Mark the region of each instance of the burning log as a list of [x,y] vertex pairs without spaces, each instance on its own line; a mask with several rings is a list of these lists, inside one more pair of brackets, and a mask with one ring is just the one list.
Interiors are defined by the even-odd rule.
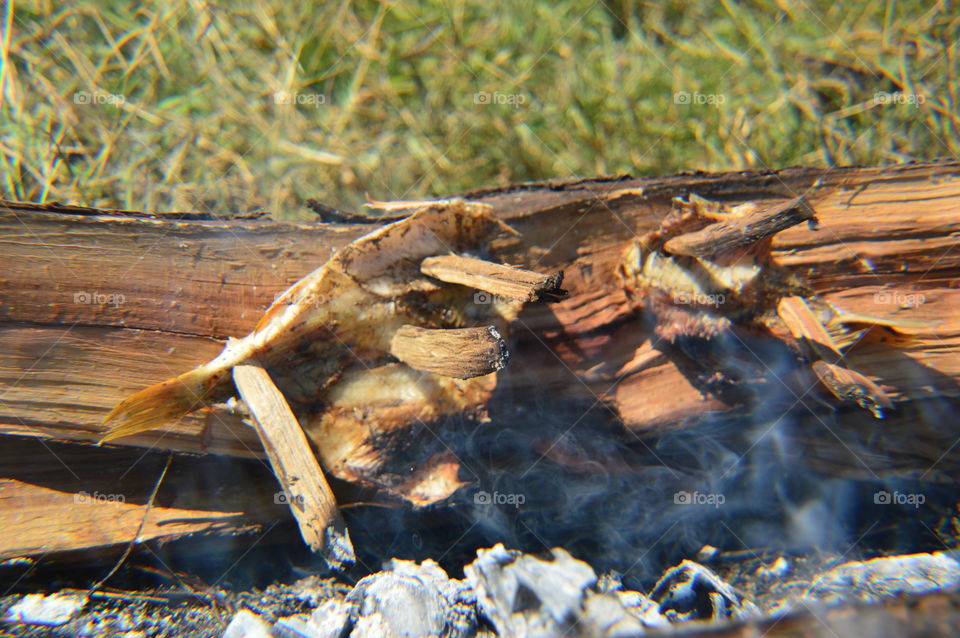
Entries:
[[[874,474],[927,471],[927,478],[947,478],[960,461],[948,448],[956,433],[916,418],[917,410],[960,397],[960,303],[955,286],[960,260],[952,249],[960,224],[953,213],[960,204],[960,163],[945,162],[878,169],[792,169],[775,173],[688,175],[651,179],[603,179],[527,185],[465,194],[466,201],[434,202],[383,228],[247,219],[223,220],[9,203],[0,208],[0,248],[8,263],[0,336],[3,435],[94,442],[104,435],[103,417],[130,394],[237,350],[221,340],[258,331],[258,320],[269,305],[267,324],[285,317],[319,317],[315,309],[331,302],[322,338],[290,339],[264,358],[257,346],[196,386],[197,396],[163,406],[185,416],[150,431],[133,427],[116,445],[250,457],[264,455],[256,435],[228,406],[235,389],[228,371],[256,354],[287,400],[328,475],[376,492],[379,497],[422,505],[448,498],[465,480],[447,424],[460,420],[494,429],[524,416],[512,397],[552,397],[545,416],[567,423],[570,407],[598,401],[611,410],[610,425],[646,439],[669,430],[691,430],[700,420],[778,410],[778,402],[796,403],[798,431],[822,418],[824,406],[805,400],[806,376],[826,382],[828,409],[844,410],[850,384],[828,375],[836,361],[806,355],[779,309],[779,299],[801,296],[843,355],[843,367],[876,385],[894,406],[881,420],[845,416],[844,447],[811,434],[798,442],[826,472],[863,470],[845,451],[880,445],[883,454],[869,470]],[[510,343],[513,363],[496,374],[462,380],[431,372],[425,375],[393,357],[393,339],[404,325],[437,331],[492,326]],[[475,290],[510,290],[551,300],[561,283],[549,280],[562,270],[569,295],[555,304],[536,306],[476,303]],[[714,378],[718,327],[747,344],[739,375]],[[666,288],[650,308],[629,276],[648,273],[643,285],[675,277],[694,286],[675,296]],[[681,219],[698,200],[704,216],[678,234],[662,233],[669,215]],[[769,360],[750,357],[766,347],[792,365],[790,374],[770,376]],[[322,290],[299,286],[277,295],[323,265]],[[626,264],[623,253],[654,232],[664,241],[640,247],[639,259]],[[623,468],[653,464],[638,444]],[[470,237],[455,228],[463,220],[476,220],[480,232]],[[809,210],[815,210],[820,230],[803,225]],[[513,263],[533,276],[494,266]],[[561,449],[544,433],[547,453]],[[723,251],[708,248],[719,235]],[[750,311],[752,299],[768,313]],[[763,221],[758,226],[730,214]],[[482,253],[489,263],[466,257]],[[541,412],[529,427],[547,420]]]
[[[865,376],[841,364],[840,348],[803,297],[821,306],[830,307],[794,275],[771,260],[771,237],[776,233],[813,218],[812,211],[800,197],[758,213],[750,203],[731,209],[697,196],[689,202],[678,200],[680,207],[664,220],[660,228],[637,239],[626,252],[618,273],[635,305],[656,320],[655,334],[666,342],[681,366],[693,372],[704,391],[736,403],[744,402],[743,358],[749,353],[756,361],[752,364],[770,368],[776,362],[755,355],[750,345],[759,334],[774,346],[779,339],[787,349],[779,358],[800,355],[796,364],[782,364],[786,374],[802,375],[802,364],[809,365],[823,385],[839,400],[852,402],[880,417],[894,406],[885,392]],[[900,328],[916,326],[916,322],[907,322],[902,326],[891,320],[859,316],[857,321]],[[785,339],[783,325],[795,339]],[[705,226],[710,220],[722,220]]]

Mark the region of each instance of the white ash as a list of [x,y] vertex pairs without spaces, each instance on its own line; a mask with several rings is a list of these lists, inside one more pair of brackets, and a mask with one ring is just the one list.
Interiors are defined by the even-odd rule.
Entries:
[[439,565],[430,559],[420,564],[395,559],[387,563],[385,570],[362,579],[344,599],[328,599],[309,614],[299,614],[278,620],[271,631],[276,638],[465,638],[490,634],[484,619],[502,636],[537,637],[564,634],[573,638],[627,638],[670,623],[660,612],[658,603],[639,592],[624,590],[618,576],[606,576],[599,580],[592,567],[559,548],[547,559],[506,549],[502,544],[479,552],[476,560],[464,568],[466,576],[463,580],[450,579]]
[[338,638],[344,634],[344,629],[350,621],[350,616],[356,606],[341,599],[330,599],[319,605],[311,614],[301,614],[281,619],[274,625],[274,635],[278,638]]
[[755,573],[756,577],[762,580],[776,580],[781,579],[787,575],[790,571],[790,563],[784,557],[780,556],[770,564],[761,564],[757,569]]
[[807,597],[828,604],[834,604],[850,598],[855,598],[869,602],[876,602],[887,598],[910,594],[920,594],[960,587],[960,565],[956,552],[937,552],[885,557],[862,562],[854,561],[843,564],[819,576],[810,587]]
[[269,624],[251,611],[244,609],[236,613],[227,627],[222,638],[272,638]]
[[552,559],[548,560],[505,549],[501,543],[490,549],[478,551],[478,558],[464,569],[467,581],[476,591],[478,608],[493,625],[499,635],[532,637],[563,635],[591,637],[607,637],[637,635],[649,627],[666,625],[666,620],[657,612],[656,604],[637,592],[613,591],[609,580],[603,582],[608,591],[598,590],[598,577],[589,565],[572,557],[564,549],[552,549]]
[[25,596],[8,609],[4,619],[8,622],[49,626],[59,626],[68,622],[83,608],[87,601],[86,596],[73,594],[55,594],[47,596],[40,594],[30,594]]
[[282,637],[327,638],[346,636],[353,638],[387,638],[439,636],[446,638],[465,638],[474,634],[477,623],[475,597],[471,588],[462,581],[451,579],[436,562],[429,560],[419,563],[395,559],[387,563],[385,570],[361,579],[344,601],[332,600],[318,607],[312,614],[293,616],[279,620],[274,627],[275,634]]

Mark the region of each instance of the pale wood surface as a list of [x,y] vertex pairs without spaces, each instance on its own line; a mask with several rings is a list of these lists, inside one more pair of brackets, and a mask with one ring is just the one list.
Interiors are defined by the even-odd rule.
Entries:
[[255,363],[244,363],[233,368],[233,375],[238,391],[253,415],[260,438],[274,472],[280,484],[284,498],[276,500],[285,501],[297,521],[304,539],[312,550],[324,556],[330,564],[339,567],[355,561],[354,551],[344,522],[337,508],[336,500],[301,427],[279,390],[274,384],[266,370]]
[[147,502],[166,461],[167,453],[131,448],[106,449],[18,437],[5,437],[0,450],[0,560],[24,556],[57,557],[68,551],[82,561],[91,552],[123,547],[132,540],[146,513],[140,541],[169,541],[189,535],[254,533],[260,535],[284,516],[284,507],[272,502],[276,487],[268,468],[258,461],[214,457],[176,456],[148,513]]

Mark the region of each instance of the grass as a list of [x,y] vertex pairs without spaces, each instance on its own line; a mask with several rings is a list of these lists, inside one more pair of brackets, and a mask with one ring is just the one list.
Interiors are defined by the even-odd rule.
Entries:
[[957,74],[960,19],[948,3],[900,2],[845,3],[781,0],[775,4],[593,2],[576,0],[488,3],[412,1],[298,3],[173,1],[144,3],[138,10],[116,0],[65,3],[50,0],[7,4],[0,77],[4,106],[0,119],[0,187],[5,198],[153,210],[199,210],[220,213],[267,209],[279,217],[303,217],[306,197],[354,210],[366,199],[415,199],[524,180],[619,173],[662,174],[689,169],[723,170],[797,165],[884,164],[957,154],[960,147]]

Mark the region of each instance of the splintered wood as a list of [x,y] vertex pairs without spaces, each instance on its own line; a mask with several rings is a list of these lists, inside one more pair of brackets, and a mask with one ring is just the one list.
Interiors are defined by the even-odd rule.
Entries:
[[555,301],[561,299],[565,294],[560,287],[563,281],[563,271],[550,275],[545,275],[519,268],[493,263],[478,259],[453,255],[426,258],[421,264],[421,272],[444,282],[464,285],[481,291],[510,299],[529,302],[542,301]]
[[[673,238],[665,243],[664,250],[671,254],[692,256],[709,258],[747,246],[794,226],[802,221],[814,219],[814,212],[802,197],[796,197],[766,209],[754,210],[733,210],[729,216],[733,219],[717,222],[697,231],[684,234]],[[694,198],[700,203],[705,201],[701,198]]]
[[355,553],[346,527],[337,507],[336,500],[324,475],[296,418],[266,371],[256,363],[249,362],[233,367],[233,378],[239,393],[253,415],[256,428],[274,472],[282,488],[276,500],[286,501],[300,528],[302,536],[312,550],[323,556],[332,567],[341,568],[355,561]]
[[468,379],[493,373],[503,368],[509,359],[509,354],[504,340],[494,327],[485,327],[454,329],[427,329],[405,324],[396,332],[391,343],[391,353],[399,360],[416,369],[459,379]]
[[821,322],[802,298],[793,296],[781,299],[778,306],[778,314],[795,338],[800,339],[808,352],[807,356],[812,362],[811,366],[820,382],[838,399],[852,401],[869,410],[877,417],[881,417],[884,410],[893,409],[893,404],[886,392],[871,380],[862,374],[845,366],[839,347]]

